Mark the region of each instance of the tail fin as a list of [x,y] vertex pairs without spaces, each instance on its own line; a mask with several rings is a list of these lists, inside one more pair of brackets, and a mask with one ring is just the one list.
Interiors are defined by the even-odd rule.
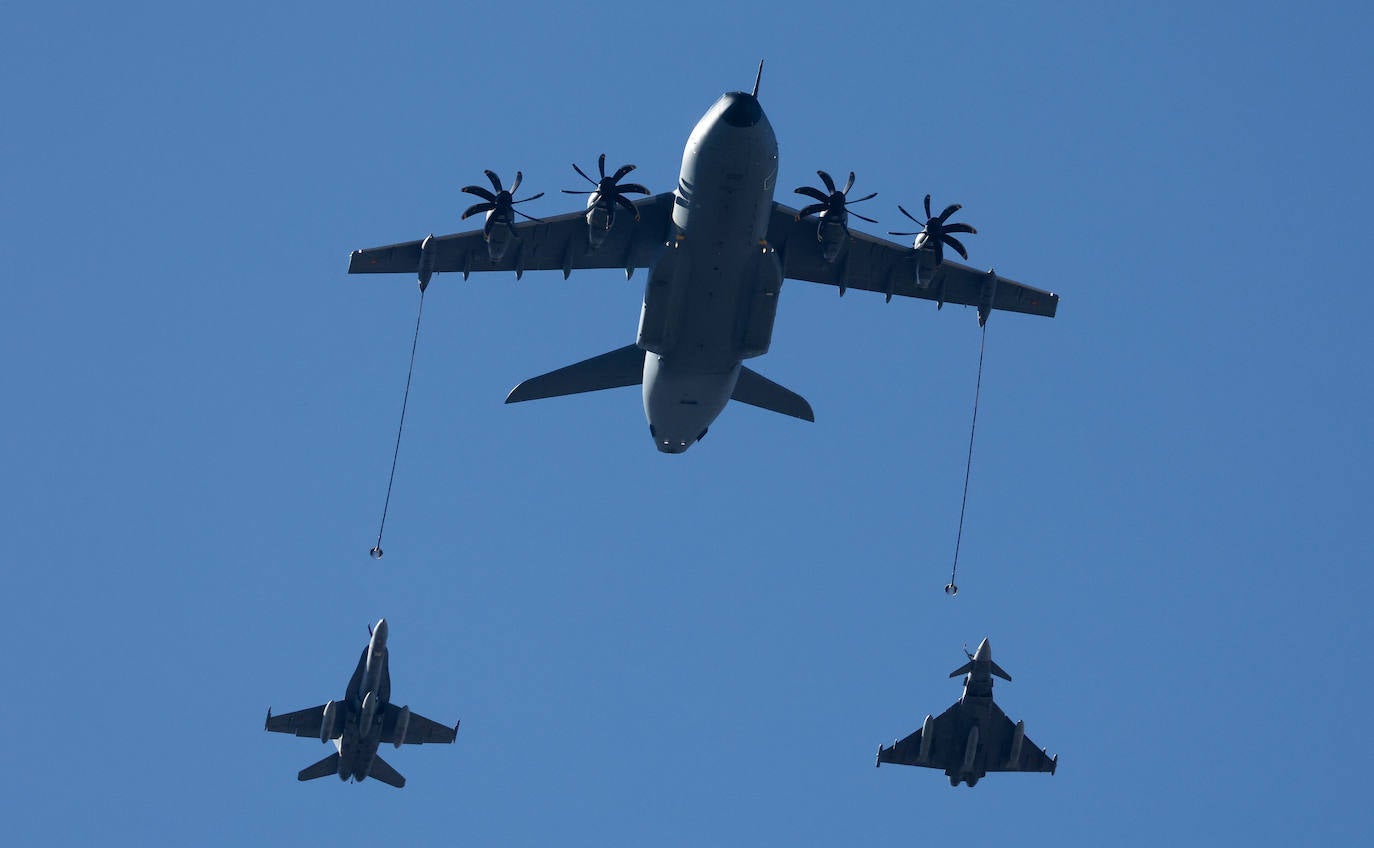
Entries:
[[336,752],[298,772],[298,781],[306,781],[337,774],[340,755]]
[[731,399],[743,403],[804,420],[814,422],[814,414],[810,405],[803,397],[768,379],[745,366],[741,366],[738,380]]
[[401,775],[380,756],[374,756],[368,776],[394,787],[401,788],[405,786],[405,778]]
[[602,390],[640,384],[643,378],[644,350],[632,344],[621,348],[527,380],[513,388],[505,402],[510,403]]

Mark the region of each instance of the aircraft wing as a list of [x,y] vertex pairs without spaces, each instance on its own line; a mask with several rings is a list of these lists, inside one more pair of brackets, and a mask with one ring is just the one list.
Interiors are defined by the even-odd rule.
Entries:
[[1024,737],[1018,759],[1012,761],[1010,757],[1012,740],[1015,730],[1015,723],[1010,720],[1000,708],[994,705],[991,723],[998,728],[999,749],[986,751],[985,767],[987,772],[1047,772],[1054,773],[1057,767],[1057,757],[1052,758],[1041,748],[1033,743],[1028,736]]
[[[401,744],[450,743],[456,741],[457,725],[450,727],[427,718],[412,711]],[[387,703],[380,739],[382,743],[395,743],[397,739],[397,722],[403,708]]]
[[[979,307],[989,273],[947,259],[935,268],[932,253],[852,230],[845,246],[834,263],[823,260],[816,236],[817,222],[815,218],[796,219],[797,211],[775,202],[768,232],[768,241],[782,256],[784,277],[840,287],[842,291],[852,288],[882,293],[889,299],[894,295]],[[1058,295],[1031,287],[996,274],[993,309],[1050,317],[1057,313]],[[935,269],[928,286],[918,285],[918,269]]]
[[[613,268],[625,270],[650,266],[668,238],[674,194],[669,192],[634,201],[641,219],[637,221],[623,209],[616,216],[614,226],[598,249],[590,251],[584,210],[533,221],[521,221],[514,226],[519,238],[510,244],[500,262],[491,262],[481,229],[433,238],[428,256],[423,257],[427,268],[435,272],[469,272],[503,271],[563,270],[565,277],[574,269]],[[354,251],[351,255],[348,273],[420,273],[423,239],[397,244]]]
[[962,740],[956,741],[962,727],[959,710],[957,703],[933,720],[932,737],[927,759],[922,761],[920,754],[923,736],[923,727],[890,746],[880,748],[878,762],[944,769],[962,755]]
[[325,704],[313,707],[280,715],[273,716],[269,713],[265,726],[265,730],[273,732],[290,733],[296,736],[320,738]]

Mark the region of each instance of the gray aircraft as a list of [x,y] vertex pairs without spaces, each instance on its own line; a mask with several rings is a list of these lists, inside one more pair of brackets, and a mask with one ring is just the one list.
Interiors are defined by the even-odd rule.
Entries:
[[456,739],[458,723],[451,728],[412,712],[408,706],[398,708],[390,702],[389,652],[386,646],[388,627],[384,618],[370,632],[370,642],[364,649],[342,700],[278,716],[267,713],[265,730],[334,742],[336,752],[298,772],[298,780],[305,781],[337,773],[341,780],[360,782],[368,776],[399,789],[405,785],[405,778],[377,754],[380,743],[390,743],[399,749],[402,744],[451,743]]
[[630,278],[636,268],[649,268],[635,343],[522,382],[508,394],[508,403],[640,384],[651,438],[662,453],[682,453],[703,436],[730,399],[812,422],[813,410],[805,399],[741,364],[769,351],[782,281],[788,278],[835,286],[841,295],[851,288],[934,301],[976,306],[980,325],[994,309],[1053,317],[1059,296],[943,258],[946,245],[967,260],[967,252],[953,233],[976,233],[972,226],[947,220],[960,206],[954,203],[935,216],[926,195],[924,220],[898,208],[920,228],[908,246],[849,229],[849,216],[877,223],[847,207],[875,196],[849,199],[854,173],[840,189],[827,172],[817,171],[825,190],[805,185],[795,191],[813,201],[799,210],[774,202],[779,144],[759,102],[757,78],[752,93],[726,92],[702,117],[687,140],[676,190],[633,200],[626,195],[651,193],[642,185],[619,181],[636,166],[626,165],[607,176],[602,154],[598,180],[572,166],[594,188],[564,192],[589,195],[585,210],[539,220],[516,207],[543,194],[515,200],[522,173],[508,189],[493,171],[485,171],[492,188],[468,186],[461,190],[480,198],[462,217],[486,213],[482,229],[352,252],[348,273],[416,273],[422,292],[435,273],[497,271],[562,270],[565,280],[573,269],[618,268]]
[[1052,757],[1025,737],[1024,721],[1012,722],[994,702],[992,696],[993,674],[1011,682],[1011,677],[993,661],[989,641],[985,638],[966,664],[951,673],[950,677],[965,675],[963,696],[939,717],[926,716],[922,728],[889,746],[879,748],[876,764],[891,763],[941,769],[948,775],[951,785],[956,786],[962,781],[972,788],[988,772],[1056,772],[1058,756]]

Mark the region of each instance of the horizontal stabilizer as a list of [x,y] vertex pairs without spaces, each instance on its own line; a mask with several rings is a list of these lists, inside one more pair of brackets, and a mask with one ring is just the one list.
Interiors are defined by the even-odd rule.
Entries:
[[[1012,677],[994,661],[989,661],[991,674],[1000,677],[1008,682],[1012,681]],[[971,660],[969,662],[950,673],[949,677],[953,678],[968,673],[973,673],[975,666],[975,661]]]
[[632,344],[621,348],[527,380],[516,386],[509,394],[505,402],[510,403],[603,390],[641,384],[643,377],[644,351],[636,345]]
[[340,757],[339,753],[335,752],[314,764],[300,771],[298,775],[298,781],[306,781],[337,774]]
[[405,784],[405,778],[401,775],[380,756],[374,756],[369,773],[370,777],[397,788],[402,788]]
[[738,380],[731,399],[743,403],[804,420],[814,422],[814,414],[810,405],[803,397],[772,381],[745,366],[741,366]]

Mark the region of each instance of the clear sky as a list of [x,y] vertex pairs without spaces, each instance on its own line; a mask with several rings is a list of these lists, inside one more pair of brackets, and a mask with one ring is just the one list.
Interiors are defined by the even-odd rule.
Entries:
[[[1364,844],[1370,840],[1371,373],[1369,247],[1371,16],[1359,4],[1167,3],[1121,11],[1108,4],[535,3],[515,4],[11,4],[0,59],[0,357],[6,646],[0,809],[8,844],[628,846],[930,844]],[[1058,318],[992,317],[958,598],[942,595],[953,547],[978,347],[974,311],[788,282],[771,353],[751,365],[811,400],[814,425],[733,404],[685,457],[655,453],[633,389],[504,407],[515,382],[632,341],[643,282],[612,271],[436,278],[427,307],[383,561],[371,560],[417,301],[413,278],[347,278],[348,250],[463,229],[461,188],[490,168],[548,193],[530,212],[567,212],[578,176],[602,151],[657,192],[673,187],[687,133],[721,92],[750,86],[758,59],[767,58],[760,98],[780,138],[779,201],[822,170],[857,173],[880,231],[903,228],[895,204],[963,202],[973,263],[1063,295]],[[295,772],[327,753],[319,743],[262,732],[263,715],[339,698],[373,619],[390,620],[395,701],[462,728],[456,745],[384,751],[410,785],[296,783]],[[959,697],[949,673],[984,635],[1016,682],[997,684],[998,702],[1061,761],[1058,775],[1004,775],[954,790],[938,771],[871,767],[874,753]]]

